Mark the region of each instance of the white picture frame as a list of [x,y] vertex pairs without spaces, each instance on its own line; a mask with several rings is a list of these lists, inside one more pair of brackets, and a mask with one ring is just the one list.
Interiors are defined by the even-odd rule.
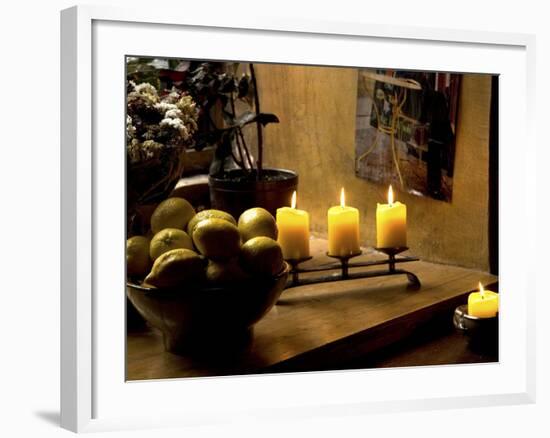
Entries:
[[[535,246],[536,222],[532,206],[536,205],[534,118],[534,36],[530,35],[335,22],[323,22],[292,18],[257,17],[234,13],[199,15],[191,11],[152,9],[146,11],[108,7],[80,6],[61,11],[62,154],[61,161],[61,318],[61,426],[77,432],[214,423],[250,417],[306,416],[529,403],[535,401],[534,297],[533,276],[527,261],[510,259],[511,253],[521,250],[529,254]],[[501,345],[500,363],[496,364],[398,369],[133,382],[124,382],[124,239],[123,154],[124,135],[124,87],[122,54],[332,65],[367,66],[492,73],[501,75],[500,98],[500,219]],[[170,42],[173,35],[193,36],[193,43],[184,48]],[[507,153],[514,144],[521,144],[524,153],[516,158]],[[357,55],[359,47],[372,50],[369,62]],[[516,168],[514,181],[504,178],[514,163]],[[523,205],[514,205],[507,199],[524,199]],[[393,50],[393,65],[383,52]],[[229,42],[222,52],[218,46],[220,41]],[[172,403],[179,393],[180,403]]]

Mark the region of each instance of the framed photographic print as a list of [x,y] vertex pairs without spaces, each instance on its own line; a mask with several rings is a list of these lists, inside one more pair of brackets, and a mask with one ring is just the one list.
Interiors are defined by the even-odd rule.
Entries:
[[62,11],[62,427],[77,431],[156,427],[228,421],[246,417],[307,416],[533,402],[534,398],[534,315],[529,262],[516,256],[534,246],[535,218],[529,207],[536,199],[533,131],[533,36],[519,35],[288,20],[239,16],[197,15],[78,6]]

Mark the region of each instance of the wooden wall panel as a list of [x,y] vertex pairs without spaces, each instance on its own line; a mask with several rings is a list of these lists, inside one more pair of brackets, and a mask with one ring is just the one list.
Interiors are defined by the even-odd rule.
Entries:
[[[262,111],[277,113],[281,124],[268,126],[265,130],[265,157],[267,166],[295,169],[300,175],[298,199],[299,207],[310,211],[312,231],[325,235],[327,208],[338,203],[340,187],[345,187],[349,204],[359,209],[361,217],[361,239],[363,245],[372,246],[375,242],[375,215],[376,203],[385,201],[387,187],[355,177],[354,169],[355,119],[357,84],[357,70],[348,68],[311,67],[280,65],[257,65]],[[488,271],[488,148],[491,76],[466,74],[463,78],[460,97],[453,196],[452,204],[398,192],[397,198],[408,206],[408,239],[411,252],[426,260],[454,264]]]

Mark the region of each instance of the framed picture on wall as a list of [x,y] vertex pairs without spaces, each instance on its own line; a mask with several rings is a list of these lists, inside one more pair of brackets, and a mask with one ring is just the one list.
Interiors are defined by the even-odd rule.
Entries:
[[391,183],[409,192],[449,202],[452,198],[453,179],[456,139],[456,128],[459,109],[459,87],[462,74],[442,72],[421,72],[362,69],[358,71],[358,111],[356,121],[356,172],[359,177],[387,185]]
[[[525,88],[534,66],[531,36],[351,24],[285,21],[234,14],[222,16],[75,6],[62,12],[62,427],[77,431],[151,427],[232,421],[254,415],[339,415],[352,409],[383,410],[475,406],[531,402],[533,395],[533,311],[526,277],[529,267],[513,255],[534,242],[535,220],[526,209],[516,209],[513,200],[536,197],[531,178],[525,178],[535,147],[526,119],[532,109],[532,90]],[[487,319],[498,322],[497,359],[453,368],[421,361],[412,367],[390,355],[373,367],[370,358],[358,361],[353,352],[371,353],[405,340],[403,333],[439,316],[452,328],[452,315],[444,312],[467,307],[455,315],[457,327]],[[388,125],[379,145],[392,144],[388,136],[396,133],[402,159],[415,158],[415,175],[431,173],[437,163],[441,179],[424,178],[414,194],[402,188],[397,175],[388,175],[366,160],[363,139]],[[398,117],[397,87],[421,84],[443,90],[447,135],[437,162],[421,155],[437,140],[434,114],[424,118],[426,96],[416,95]],[[473,119],[486,115],[485,133],[497,113],[497,158],[489,153],[489,135],[476,144],[467,134],[479,138]],[[497,219],[491,218],[489,166],[495,166],[500,196]],[[202,355],[190,355],[181,335],[211,330],[211,338],[195,338]],[[248,321],[238,348],[229,341],[235,319]],[[498,280],[498,307],[488,309],[489,293],[480,289]],[[243,194],[226,199],[241,184],[254,187],[254,198],[247,204]],[[497,247],[498,273],[490,262],[490,250]],[[496,221],[500,234],[488,236],[490,220]],[[513,146],[521,142],[525,152],[518,157]],[[513,231],[527,223],[525,235]],[[449,282],[461,288],[449,291]]]

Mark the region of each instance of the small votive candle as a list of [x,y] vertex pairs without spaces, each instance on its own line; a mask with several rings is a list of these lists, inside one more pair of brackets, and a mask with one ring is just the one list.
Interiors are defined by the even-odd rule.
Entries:
[[471,292],[468,298],[468,315],[480,318],[489,318],[494,317],[497,315],[499,307],[499,301],[498,294],[492,291],[484,289],[481,283],[479,283],[479,292]]

